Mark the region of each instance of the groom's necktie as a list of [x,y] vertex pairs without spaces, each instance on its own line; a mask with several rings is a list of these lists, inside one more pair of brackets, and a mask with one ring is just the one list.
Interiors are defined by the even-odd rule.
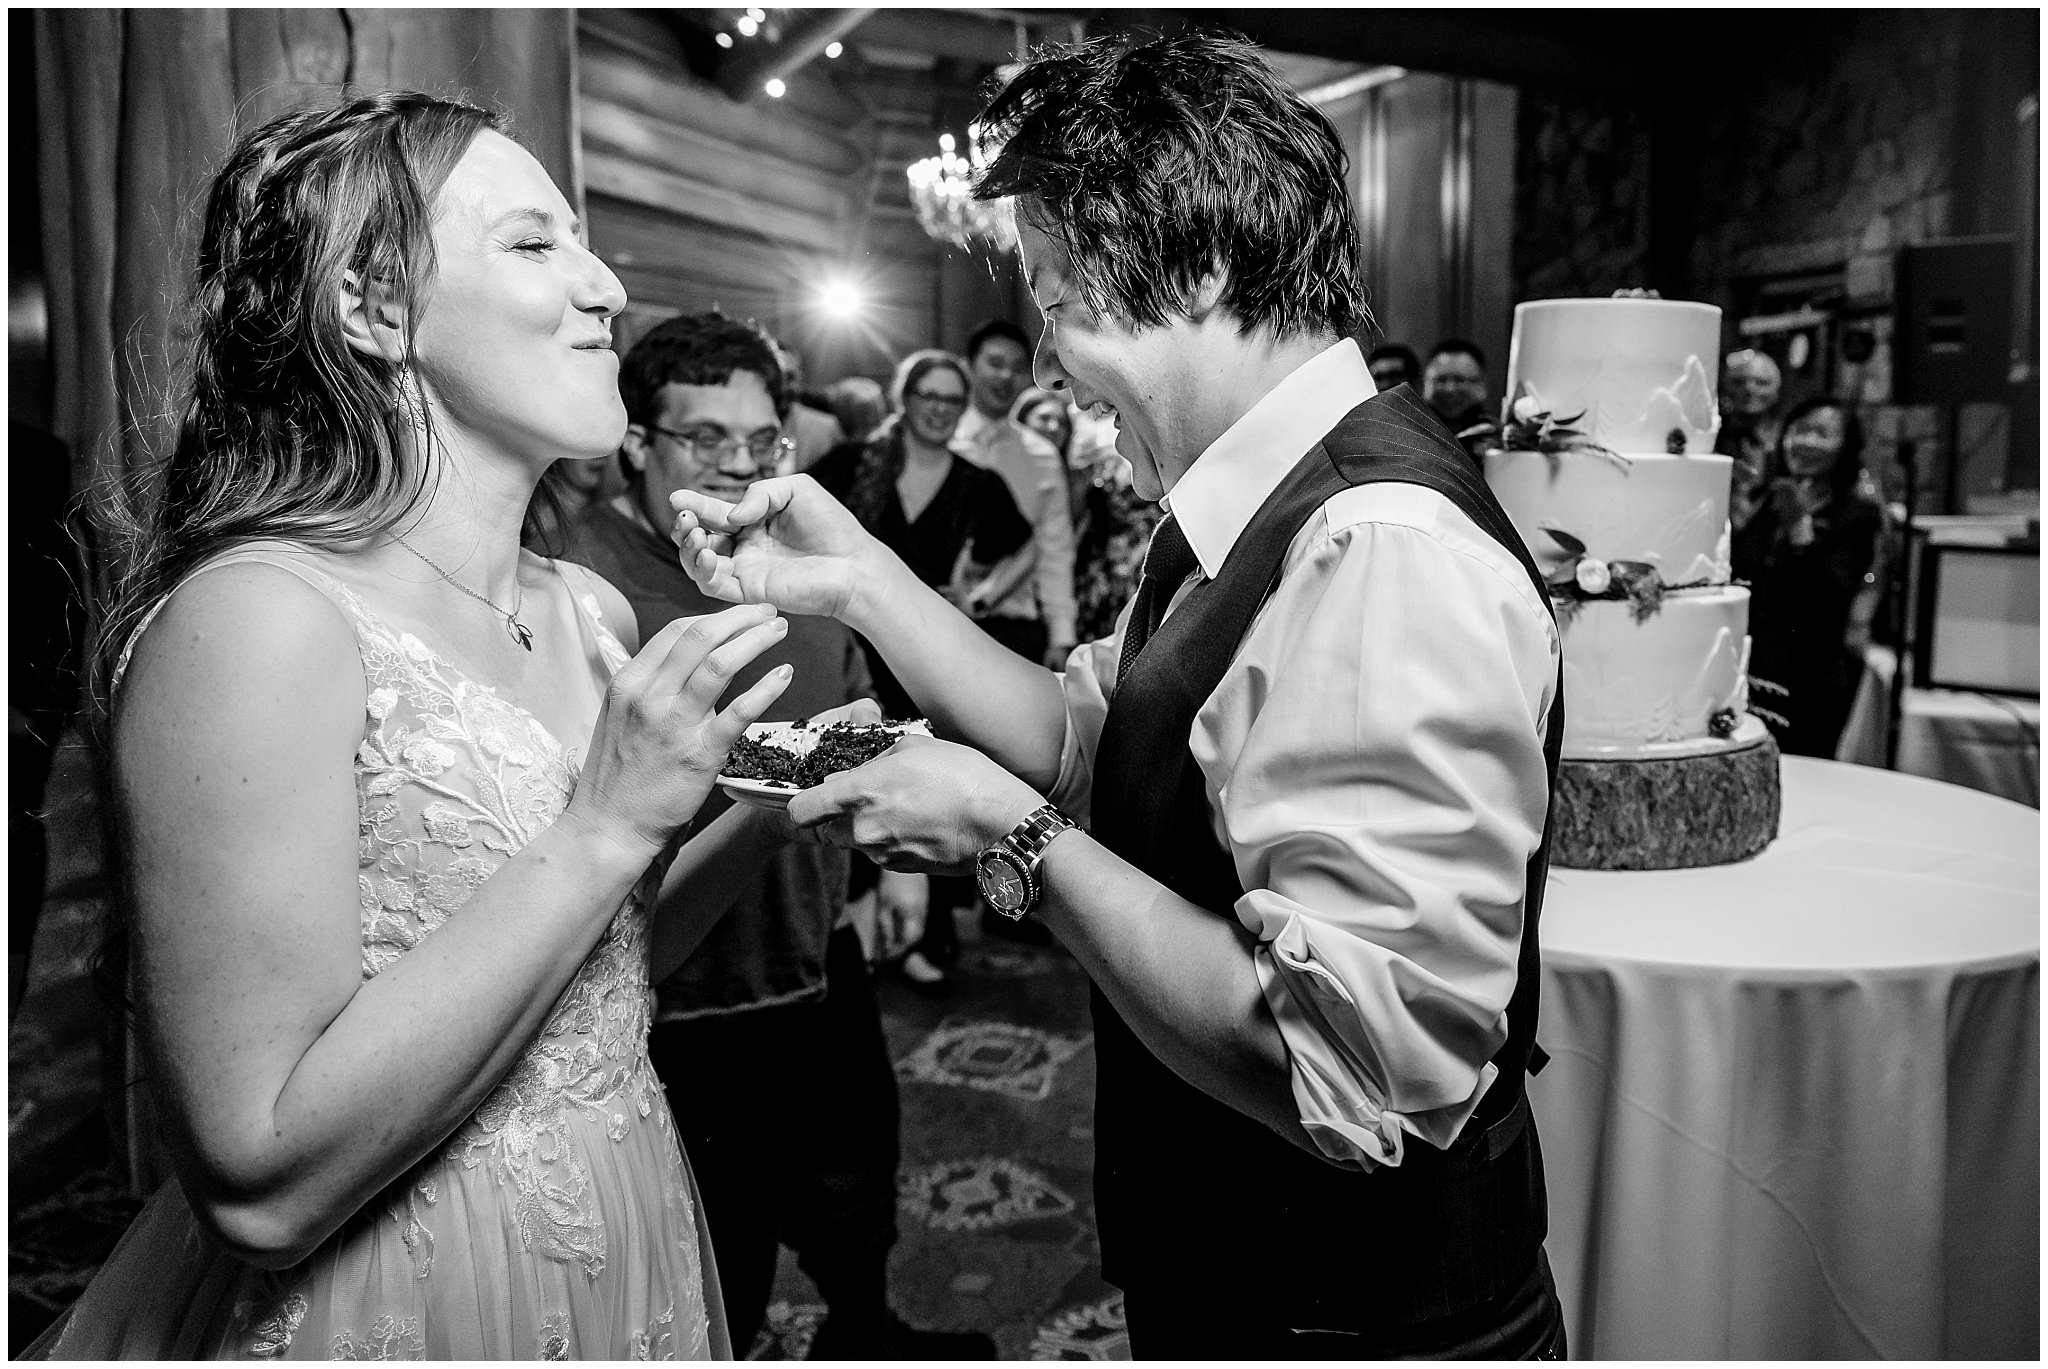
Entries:
[[1140,581],[1123,641],[1117,677],[1119,687],[1162,620],[1175,592],[1200,563],[1174,516],[1169,512],[1155,528],[1142,568]]

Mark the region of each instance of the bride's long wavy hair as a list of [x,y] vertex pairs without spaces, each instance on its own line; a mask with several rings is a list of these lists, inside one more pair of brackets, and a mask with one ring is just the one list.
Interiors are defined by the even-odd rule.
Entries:
[[[383,92],[279,116],[239,139],[211,186],[188,309],[191,344],[173,445],[162,460],[98,489],[95,512],[117,571],[94,644],[91,696],[103,741],[115,665],[147,612],[189,572],[240,542],[277,538],[324,548],[347,548],[392,529],[418,504],[432,477],[420,433],[427,416],[407,375],[416,320],[434,279],[433,205],[447,177],[480,132],[504,128],[503,117],[479,107],[411,92]],[[357,352],[344,338],[343,289],[348,274],[376,285],[404,317],[402,361]]]
[[[416,323],[434,279],[433,204],[451,172],[480,132],[505,128],[502,116],[479,107],[411,92],[384,92],[285,113],[238,140],[210,188],[188,309],[191,344],[172,447],[159,461],[93,490],[93,514],[117,570],[91,648],[88,718],[105,796],[115,678],[124,650],[154,606],[191,571],[242,542],[273,539],[344,550],[401,525],[433,480],[431,423],[408,375]],[[126,1012],[127,898],[117,805],[106,803],[102,827],[113,898],[93,969],[100,992]],[[357,352],[345,339],[343,291],[349,272],[403,312],[401,361]],[[529,540],[552,518],[551,490],[544,481],[526,520]]]

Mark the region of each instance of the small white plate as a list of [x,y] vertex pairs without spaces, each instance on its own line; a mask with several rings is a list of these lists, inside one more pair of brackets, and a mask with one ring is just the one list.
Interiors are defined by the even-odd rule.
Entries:
[[[792,797],[803,791],[800,787],[783,782],[720,775],[716,782],[737,802],[768,809],[785,809]],[[800,729],[787,722],[764,722],[751,725],[744,734],[755,740],[783,746],[801,755],[807,754],[816,744],[822,729]],[[929,724],[922,719],[886,725],[899,736],[911,735],[930,737]]]
[[717,784],[738,803],[766,809],[786,809],[791,799],[803,790],[791,784],[747,778],[730,778],[722,775],[717,778]]

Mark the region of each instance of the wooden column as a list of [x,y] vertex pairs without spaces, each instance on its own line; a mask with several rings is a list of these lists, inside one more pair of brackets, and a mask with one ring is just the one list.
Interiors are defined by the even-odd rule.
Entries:
[[1435,342],[1452,335],[1467,338],[1485,349],[1494,398],[1504,377],[1512,310],[1511,259],[1516,91],[1490,82],[1424,73],[1413,73],[1369,91],[1361,117],[1338,124],[1353,161],[1353,189],[1366,248],[1366,270],[1376,322],[1389,340],[1404,342],[1423,356]]

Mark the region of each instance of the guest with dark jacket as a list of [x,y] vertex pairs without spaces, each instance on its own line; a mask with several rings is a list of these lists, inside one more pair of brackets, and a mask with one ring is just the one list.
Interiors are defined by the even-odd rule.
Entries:
[[1762,494],[1748,523],[1735,534],[1732,546],[1734,575],[1749,583],[1752,698],[1787,753],[1831,758],[1852,704],[1862,665],[1847,641],[1852,606],[1874,573],[1883,511],[1862,484],[1863,433],[1854,412],[1840,399],[1816,396],[1797,405],[1788,416],[1763,474]]
[[[955,428],[970,401],[972,382],[967,365],[949,352],[931,350],[914,353],[899,364],[891,391],[895,417],[867,441],[845,443],[822,456],[807,472],[922,579],[964,610],[996,565],[1031,542],[1035,529],[1017,506],[1002,475],[975,465],[952,450]],[[952,911],[976,902],[971,877],[933,876],[924,935],[899,964],[901,972],[918,991],[935,998],[951,991],[945,967],[959,952]],[[920,711],[878,652],[869,648],[868,661],[886,717],[916,718]]]

